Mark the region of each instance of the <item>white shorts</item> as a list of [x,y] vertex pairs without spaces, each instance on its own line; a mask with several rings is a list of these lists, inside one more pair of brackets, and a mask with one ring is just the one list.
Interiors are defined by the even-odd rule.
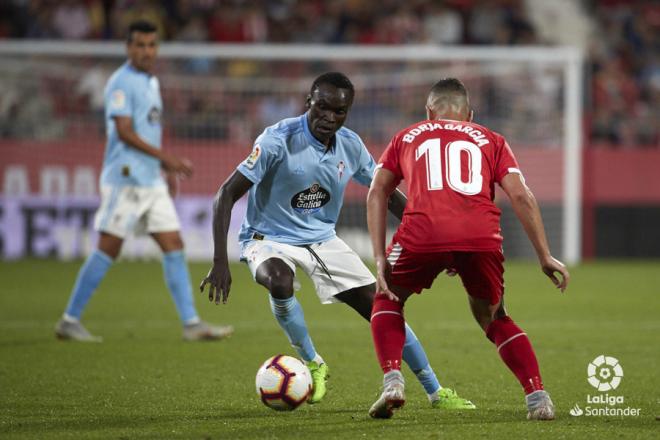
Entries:
[[[265,261],[271,258],[277,258],[288,264],[295,276],[297,267],[301,268],[312,280],[321,303],[326,304],[341,302],[333,297],[342,292],[355,288],[375,283],[375,278],[356,253],[337,236],[325,242],[309,245],[325,265],[330,276],[325,271],[321,265],[306,247],[290,245],[267,240],[252,240],[244,244],[241,255],[241,260],[246,261],[254,279],[258,267]],[[295,284],[299,285],[296,279]]]
[[175,231],[181,230],[177,214],[172,199],[169,194],[166,186],[147,187],[127,186],[102,186],[101,191],[101,204],[95,215],[95,229],[124,239],[132,232],[137,235],[147,233]]

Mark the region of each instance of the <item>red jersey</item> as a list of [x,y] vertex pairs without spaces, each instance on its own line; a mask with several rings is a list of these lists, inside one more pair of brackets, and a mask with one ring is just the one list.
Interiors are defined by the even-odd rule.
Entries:
[[408,127],[394,136],[380,159],[379,165],[395,174],[397,185],[402,179],[406,181],[408,201],[401,221],[393,240],[413,252],[476,251],[499,250],[501,246],[500,211],[493,202],[495,192],[494,183],[501,183],[502,178],[509,173],[520,173],[516,159],[504,137],[476,123],[448,120],[425,120]]

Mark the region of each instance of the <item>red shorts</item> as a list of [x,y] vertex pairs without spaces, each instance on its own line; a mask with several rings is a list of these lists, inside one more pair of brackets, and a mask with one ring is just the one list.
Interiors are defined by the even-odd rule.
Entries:
[[491,304],[498,304],[504,292],[503,267],[504,257],[502,251],[456,251],[425,253],[415,253],[402,248],[398,243],[392,243],[387,250],[388,260],[392,266],[392,271],[389,282],[393,285],[407,288],[417,293],[424,289],[430,288],[435,278],[446,269],[454,269],[460,277],[468,294],[473,297],[487,300]]

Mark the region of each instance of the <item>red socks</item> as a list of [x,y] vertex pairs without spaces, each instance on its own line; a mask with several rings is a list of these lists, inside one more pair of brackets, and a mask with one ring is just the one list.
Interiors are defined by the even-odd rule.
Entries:
[[499,354],[503,361],[518,379],[523,387],[526,394],[539,390],[543,390],[543,386],[536,357],[530,342],[527,336],[513,321],[510,317],[506,316],[495,320],[486,328],[486,336],[496,345]]
[[389,299],[385,295],[377,294],[374,299],[371,318],[371,330],[377,356],[383,372],[386,373],[392,370],[400,370],[403,346],[405,341],[405,323],[403,315],[403,304]]
[[[494,342],[503,361],[518,379],[527,394],[543,389],[537,360],[530,342],[526,334],[514,323],[512,319],[507,316],[495,320],[487,327],[486,334],[489,339]],[[371,318],[371,327],[376,353],[381,367],[384,373],[394,370],[400,370],[402,352],[405,340],[405,321],[403,315],[403,306],[400,302],[392,301],[383,295],[377,294],[374,299]]]

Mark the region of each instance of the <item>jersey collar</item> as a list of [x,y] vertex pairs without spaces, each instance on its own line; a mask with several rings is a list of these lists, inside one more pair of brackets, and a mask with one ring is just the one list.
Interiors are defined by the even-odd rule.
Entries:
[[[309,143],[316,149],[321,151],[325,153],[328,149],[324,144],[314,137],[309,128],[308,121],[308,112],[307,112],[301,116],[303,121],[304,133]],[[334,151],[336,148],[336,133],[331,139],[331,144],[330,151]]]
[[134,73],[147,76],[147,78],[150,78],[155,76],[151,74],[143,71],[136,68],[131,64],[130,60],[125,61],[125,68]]

